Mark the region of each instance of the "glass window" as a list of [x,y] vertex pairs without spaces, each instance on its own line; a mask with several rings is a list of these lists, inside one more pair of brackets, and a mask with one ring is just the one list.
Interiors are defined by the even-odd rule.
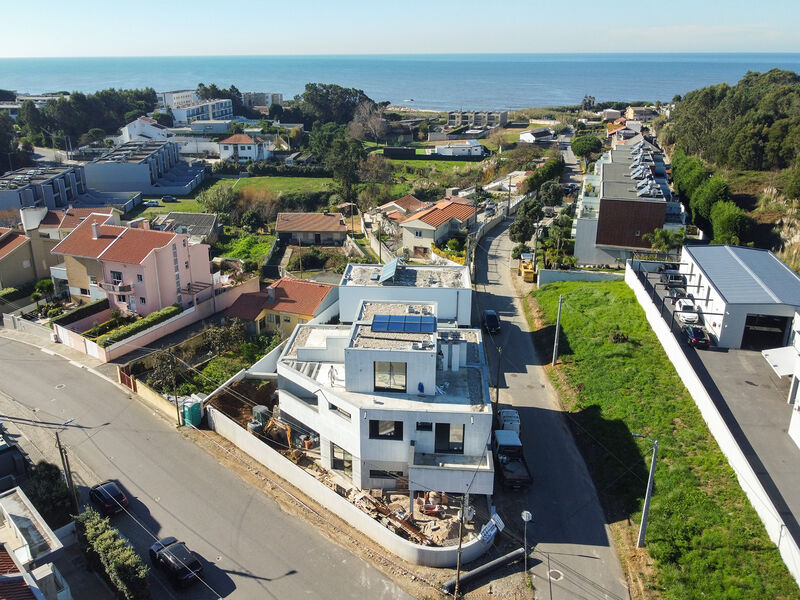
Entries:
[[90,292],[89,293],[89,289],[84,288],[80,288],[80,294],[83,295],[88,296]]
[[274,321],[274,315],[272,314],[268,314],[268,321],[269,323],[273,323]]
[[291,321],[290,317],[284,315],[283,320],[285,323],[289,323]]
[[464,424],[437,423],[435,427],[435,452],[445,454],[463,454],[464,450]]
[[369,434],[370,439],[397,440],[403,440],[403,421],[370,420],[369,425],[370,429]]
[[137,281],[139,282],[143,282],[143,275],[141,274],[137,274]]
[[123,272],[111,270],[110,272],[112,280],[112,281],[117,282],[121,282],[122,280],[122,273]]
[[402,471],[389,471],[370,469],[370,478],[375,479],[392,479],[394,480],[405,476]]
[[146,303],[146,301],[144,297],[139,297],[139,300],[140,304],[145,305]]
[[406,392],[406,373],[407,365],[403,362],[390,362],[376,361],[374,364],[374,391],[397,391]]
[[416,425],[416,430],[419,431],[432,431],[432,423],[430,422],[417,422]]
[[351,414],[338,406],[334,404],[329,402],[329,409],[339,415],[345,418],[349,421],[351,420]]
[[118,302],[125,302],[126,298],[124,295],[117,295],[116,297]]
[[331,443],[331,449],[332,467],[333,469],[341,472],[348,477],[352,477],[352,455],[342,448],[334,443]]

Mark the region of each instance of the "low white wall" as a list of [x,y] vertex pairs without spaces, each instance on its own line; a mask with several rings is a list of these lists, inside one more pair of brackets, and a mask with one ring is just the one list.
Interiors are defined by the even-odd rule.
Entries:
[[76,543],[77,543],[77,535],[74,521],[70,521],[68,524],[61,527],[53,532],[61,543],[64,548],[69,547]]
[[[438,568],[455,567],[457,560],[457,547],[428,547],[415,544],[398,536],[299,467],[294,464],[214,408],[208,407],[208,421],[211,428],[272,471],[284,479],[356,529],[370,537],[375,542],[404,560],[413,564]],[[462,563],[468,563],[480,557],[490,546],[476,538],[462,544]]]
[[51,341],[51,337],[54,332],[49,328],[11,314],[3,314],[3,323],[5,328],[18,330],[35,336],[43,341]]
[[619,280],[624,278],[624,273],[600,272],[595,271],[573,270],[568,271],[551,269],[541,269],[538,271],[537,286],[540,287],[554,282],[565,281],[584,281],[595,282]]
[[284,340],[275,348],[251,366],[246,372],[247,375],[257,377],[261,375],[275,374],[277,371],[277,363],[288,340]]
[[740,485],[764,524],[770,538],[777,546],[788,570],[800,585],[800,549],[788,531],[785,524],[725,422],[697,374],[685,355],[679,343],[662,317],[628,261],[625,274],[625,282],[634,292],[640,305],[644,309],[647,319],[669,358],[698,407],[711,432],[738,478]]

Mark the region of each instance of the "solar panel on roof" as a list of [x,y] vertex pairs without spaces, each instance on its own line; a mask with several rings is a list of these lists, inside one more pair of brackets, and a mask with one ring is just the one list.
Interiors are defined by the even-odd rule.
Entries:
[[396,274],[396,272],[400,264],[401,258],[396,258],[391,261],[383,266],[379,280],[379,283],[383,283],[388,280],[393,278]]
[[371,330],[375,332],[412,333],[432,333],[436,331],[436,321],[434,317],[430,316],[408,315],[374,315],[372,323]]

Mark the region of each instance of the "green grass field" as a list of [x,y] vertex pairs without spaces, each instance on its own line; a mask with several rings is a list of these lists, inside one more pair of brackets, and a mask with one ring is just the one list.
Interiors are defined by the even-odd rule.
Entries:
[[[539,347],[547,353],[552,346],[559,295],[563,295],[561,353],[562,367],[550,373],[569,411],[569,420],[600,495],[609,521],[639,523],[649,464],[650,445],[631,436],[635,432],[660,441],[646,549],[654,561],[655,576],[647,582],[645,598],[694,599],[707,598],[768,599],[800,597],[798,589],[699,412],[647,322],[631,290],[622,282],[601,283],[569,282],[548,285],[532,294],[548,326],[533,335]],[[629,341],[614,344],[610,335],[616,331],[626,334]]]
[[223,235],[220,239],[214,246],[215,249],[220,256],[250,260],[260,263],[264,257],[268,254],[273,242],[275,238],[273,235],[259,234],[245,234],[240,231],[238,236]]

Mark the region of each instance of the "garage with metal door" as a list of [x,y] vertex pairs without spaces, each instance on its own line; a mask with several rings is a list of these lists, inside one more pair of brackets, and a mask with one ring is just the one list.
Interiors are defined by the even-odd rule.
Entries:
[[724,245],[684,246],[680,270],[693,285],[695,303],[701,312],[715,316],[705,320],[705,325],[718,347],[760,350],[785,346],[789,343],[795,311],[800,310],[800,277],[770,251],[754,248]]

